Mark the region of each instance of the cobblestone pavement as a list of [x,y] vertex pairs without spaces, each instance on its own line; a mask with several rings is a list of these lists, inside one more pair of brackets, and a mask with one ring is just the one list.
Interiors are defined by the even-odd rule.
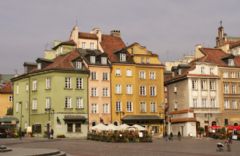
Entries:
[[25,138],[21,140],[15,139],[1,139],[0,144],[4,144],[11,148],[16,148],[20,147],[29,148],[37,148],[54,149],[58,149],[74,156],[240,156],[240,141],[233,141],[233,144],[231,146],[231,152],[223,151],[225,152],[216,152],[216,146],[217,142],[224,142],[221,140],[216,140],[205,138],[201,139],[189,138],[185,138],[180,141],[176,140],[167,142],[163,139],[154,139],[153,143],[109,143],[93,141],[86,140],[80,139],[55,139],[51,140],[35,138]]

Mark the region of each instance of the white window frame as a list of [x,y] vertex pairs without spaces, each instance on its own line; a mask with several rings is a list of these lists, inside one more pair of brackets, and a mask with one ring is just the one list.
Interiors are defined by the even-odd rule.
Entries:
[[67,89],[71,89],[72,88],[71,77],[65,77],[65,88]]
[[76,108],[79,109],[84,109],[84,107],[83,98],[81,97],[77,97],[76,100]]
[[140,104],[140,112],[144,113],[147,112],[146,102],[145,101],[141,101]]
[[150,107],[150,112],[157,112],[156,106],[156,102],[152,101],[151,100]]
[[37,99],[33,99],[32,102],[32,110],[37,110]]
[[103,113],[105,114],[109,114],[110,113],[110,109],[108,108],[110,108],[108,103],[104,103],[103,106]]
[[122,89],[121,84],[116,84],[115,87],[115,93],[117,94],[121,94],[122,93]]
[[210,80],[209,83],[210,90],[216,90],[216,80]]
[[91,106],[91,113],[93,114],[97,114],[98,112],[98,104],[94,103],[92,103]]
[[102,80],[104,81],[108,81],[109,79],[109,73],[107,72],[103,72],[103,75]]
[[91,73],[91,80],[97,80],[97,72],[93,71]]
[[140,96],[146,96],[146,86],[145,85],[141,85],[140,88],[139,92]]
[[127,106],[126,104],[127,110],[127,112],[133,112],[133,102],[131,101],[127,101]]
[[68,96],[66,97],[65,98],[65,108],[72,108],[72,98]]
[[92,87],[91,90],[91,95],[92,97],[96,97],[97,95],[97,88],[96,87]]
[[116,101],[116,112],[121,112],[122,110],[122,106],[121,101]]
[[33,80],[32,83],[32,91],[37,91],[37,80]]
[[132,70],[128,69],[126,71],[126,75],[127,77],[131,77],[132,75]]
[[91,50],[95,49],[94,42],[90,42],[90,48]]
[[133,85],[131,84],[127,84],[126,87],[126,94],[130,94],[128,95],[133,94]]
[[192,81],[192,90],[198,90],[198,80],[194,79]]
[[76,80],[76,88],[79,89],[83,89],[83,78],[79,77],[77,77]]
[[198,99],[197,98],[193,98],[192,103],[193,101],[193,107],[196,108],[198,107]]
[[102,90],[103,95],[101,96],[105,97],[108,97],[109,96],[109,92],[107,87],[104,87]]
[[107,57],[101,57],[101,64],[102,64],[106,65],[107,63]]
[[157,94],[157,87],[155,86],[150,86],[150,96],[156,96]]
[[96,62],[96,56],[90,56],[90,62],[91,64],[95,64]]
[[121,76],[121,71],[118,67],[115,71],[115,76]]
[[51,98],[50,97],[46,97],[46,104],[45,108],[48,109],[52,108],[51,107]]
[[124,53],[120,53],[120,62],[126,62],[127,55]]
[[46,89],[51,89],[51,78],[47,77],[45,81],[46,85]]
[[142,79],[146,79],[146,72],[144,71],[140,71],[139,74],[139,78]]
[[155,80],[156,78],[156,73],[154,71],[150,71],[149,76],[151,80]]
[[82,69],[83,65],[84,64],[80,61],[76,61],[75,63],[76,65],[76,69]]
[[225,99],[224,102],[224,109],[230,109],[230,101],[227,99]]

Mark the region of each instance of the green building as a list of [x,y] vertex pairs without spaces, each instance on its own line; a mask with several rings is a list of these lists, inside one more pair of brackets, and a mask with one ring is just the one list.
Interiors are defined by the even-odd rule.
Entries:
[[37,63],[24,63],[25,73],[12,79],[14,87],[14,105],[13,110],[14,116],[19,119],[19,127],[23,131],[28,132],[32,132],[34,136],[48,136],[51,129],[54,129],[54,137],[61,135],[68,137],[86,137],[88,130],[88,82],[89,72],[83,62],[82,58],[77,50],[70,51],[72,52],[62,54],[51,60],[40,58],[36,60]]

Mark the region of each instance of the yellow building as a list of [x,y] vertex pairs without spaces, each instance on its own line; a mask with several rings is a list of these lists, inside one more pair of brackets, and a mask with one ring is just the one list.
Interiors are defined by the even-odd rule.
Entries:
[[164,113],[163,109],[164,103],[164,98],[163,75],[164,68],[159,60],[158,55],[154,54],[146,49],[146,48],[137,43],[135,43],[121,50],[114,53],[115,57],[114,56],[115,60],[112,60],[112,71],[111,75],[112,95],[112,121],[116,124],[122,123],[126,123],[131,125],[135,124],[139,124],[146,127],[150,131],[156,134],[163,134]]
[[4,83],[0,89],[0,117],[2,117],[6,115],[7,113],[8,108],[12,107],[12,99],[13,101],[12,94],[12,87],[11,83],[5,83],[5,85]]

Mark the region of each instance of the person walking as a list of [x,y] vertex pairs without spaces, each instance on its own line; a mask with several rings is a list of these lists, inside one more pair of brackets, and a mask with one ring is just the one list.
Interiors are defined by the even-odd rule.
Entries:
[[54,131],[55,130],[51,129],[50,136],[51,139],[53,139]]
[[173,133],[171,131],[169,138],[169,140],[173,141]]
[[178,133],[178,140],[181,141],[181,134],[179,130]]

